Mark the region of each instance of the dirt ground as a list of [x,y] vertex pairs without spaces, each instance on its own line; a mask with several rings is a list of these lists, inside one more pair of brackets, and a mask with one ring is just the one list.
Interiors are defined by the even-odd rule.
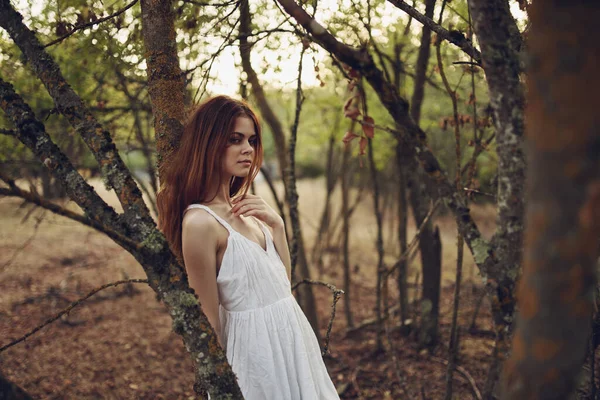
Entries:
[[[193,367],[180,338],[171,331],[171,320],[164,307],[144,283],[107,288],[62,318],[0,354],[0,373],[39,399],[193,399]],[[106,283],[128,278],[145,278],[143,270],[130,255],[102,234],[69,220],[22,204],[18,199],[0,198],[0,347],[21,336],[94,288]],[[414,333],[404,337],[397,328],[399,317],[393,316],[387,323],[388,333],[384,335],[385,352],[374,354],[376,333],[374,328],[366,328],[347,336],[344,312],[344,297],[339,301],[330,341],[331,354],[325,358],[330,374],[343,399],[442,399],[445,391],[445,375],[453,296],[456,246],[456,228],[451,216],[438,216],[435,221],[441,231],[444,259],[440,325],[441,341],[432,354],[417,348]],[[375,226],[369,199],[365,197],[352,220],[351,255],[354,269],[351,304],[356,324],[374,317],[376,275]],[[482,391],[493,345],[490,334],[471,334],[467,332],[482,287],[468,249],[465,253],[464,282],[459,317],[461,332],[459,364]],[[324,198],[322,179],[299,182],[300,204],[306,244],[312,245]],[[339,253],[334,250],[327,258],[320,277],[314,267],[312,276],[342,287],[342,274]],[[324,336],[331,312],[331,292],[324,287],[315,287],[321,330]],[[473,206],[473,214],[486,237],[493,233],[495,216],[492,206]],[[454,389],[456,399],[473,399],[471,386],[462,374],[455,372]],[[391,264],[398,255],[395,249],[392,224],[386,228],[387,254],[386,263]],[[483,331],[491,330],[489,307],[485,299],[476,326]],[[419,264],[417,256],[413,261],[410,276],[413,298],[418,277]],[[97,191],[112,204],[116,204],[114,196],[97,184]],[[389,284],[390,304],[396,300],[395,282]],[[258,185],[257,192],[271,202],[266,186]],[[418,320],[416,307],[412,307],[411,315]],[[415,232],[412,224],[409,228],[409,237]]]

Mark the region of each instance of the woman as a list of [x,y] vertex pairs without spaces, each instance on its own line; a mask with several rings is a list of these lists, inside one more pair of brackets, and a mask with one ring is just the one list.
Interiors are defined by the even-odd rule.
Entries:
[[219,96],[208,100],[197,108],[186,125],[179,148],[166,172],[163,188],[157,197],[160,226],[176,254],[183,259],[191,287],[195,290],[204,312],[215,331],[237,378],[244,397],[249,400],[322,399],[339,399],[322,360],[318,343],[310,325],[291,292],[290,281],[290,258],[283,219],[259,197],[247,193],[252,181],[257,175],[263,158],[260,126],[256,116],[246,104],[225,96]]

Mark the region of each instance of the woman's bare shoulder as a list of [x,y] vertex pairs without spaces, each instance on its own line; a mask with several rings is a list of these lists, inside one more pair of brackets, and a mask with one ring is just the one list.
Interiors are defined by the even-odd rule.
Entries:
[[189,209],[184,215],[182,222],[182,236],[188,236],[188,233],[195,237],[198,235],[210,235],[212,236],[217,235],[220,231],[220,224],[216,219],[205,210],[201,209]]

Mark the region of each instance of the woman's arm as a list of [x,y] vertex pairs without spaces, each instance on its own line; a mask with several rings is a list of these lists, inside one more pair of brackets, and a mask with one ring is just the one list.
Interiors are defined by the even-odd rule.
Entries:
[[194,289],[202,309],[216,333],[221,345],[219,313],[219,302],[217,284],[217,258],[218,242],[216,232],[218,222],[206,212],[201,210],[187,212],[182,225],[182,251],[190,287]]
[[261,197],[256,195],[247,194],[242,198],[238,198],[233,201],[234,205],[231,212],[236,216],[240,215],[249,216],[254,216],[263,222],[271,228],[273,235],[273,241],[276,249],[286,269],[288,277],[291,282],[291,260],[286,235],[285,226],[283,220]]

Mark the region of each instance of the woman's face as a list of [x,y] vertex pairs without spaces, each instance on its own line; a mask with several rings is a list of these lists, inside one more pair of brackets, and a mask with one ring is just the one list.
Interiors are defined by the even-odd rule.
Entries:
[[251,165],[254,160],[258,138],[255,131],[253,120],[247,117],[237,117],[235,121],[233,132],[229,136],[222,163],[223,172],[226,177],[236,176],[237,177],[245,177],[249,174]]

